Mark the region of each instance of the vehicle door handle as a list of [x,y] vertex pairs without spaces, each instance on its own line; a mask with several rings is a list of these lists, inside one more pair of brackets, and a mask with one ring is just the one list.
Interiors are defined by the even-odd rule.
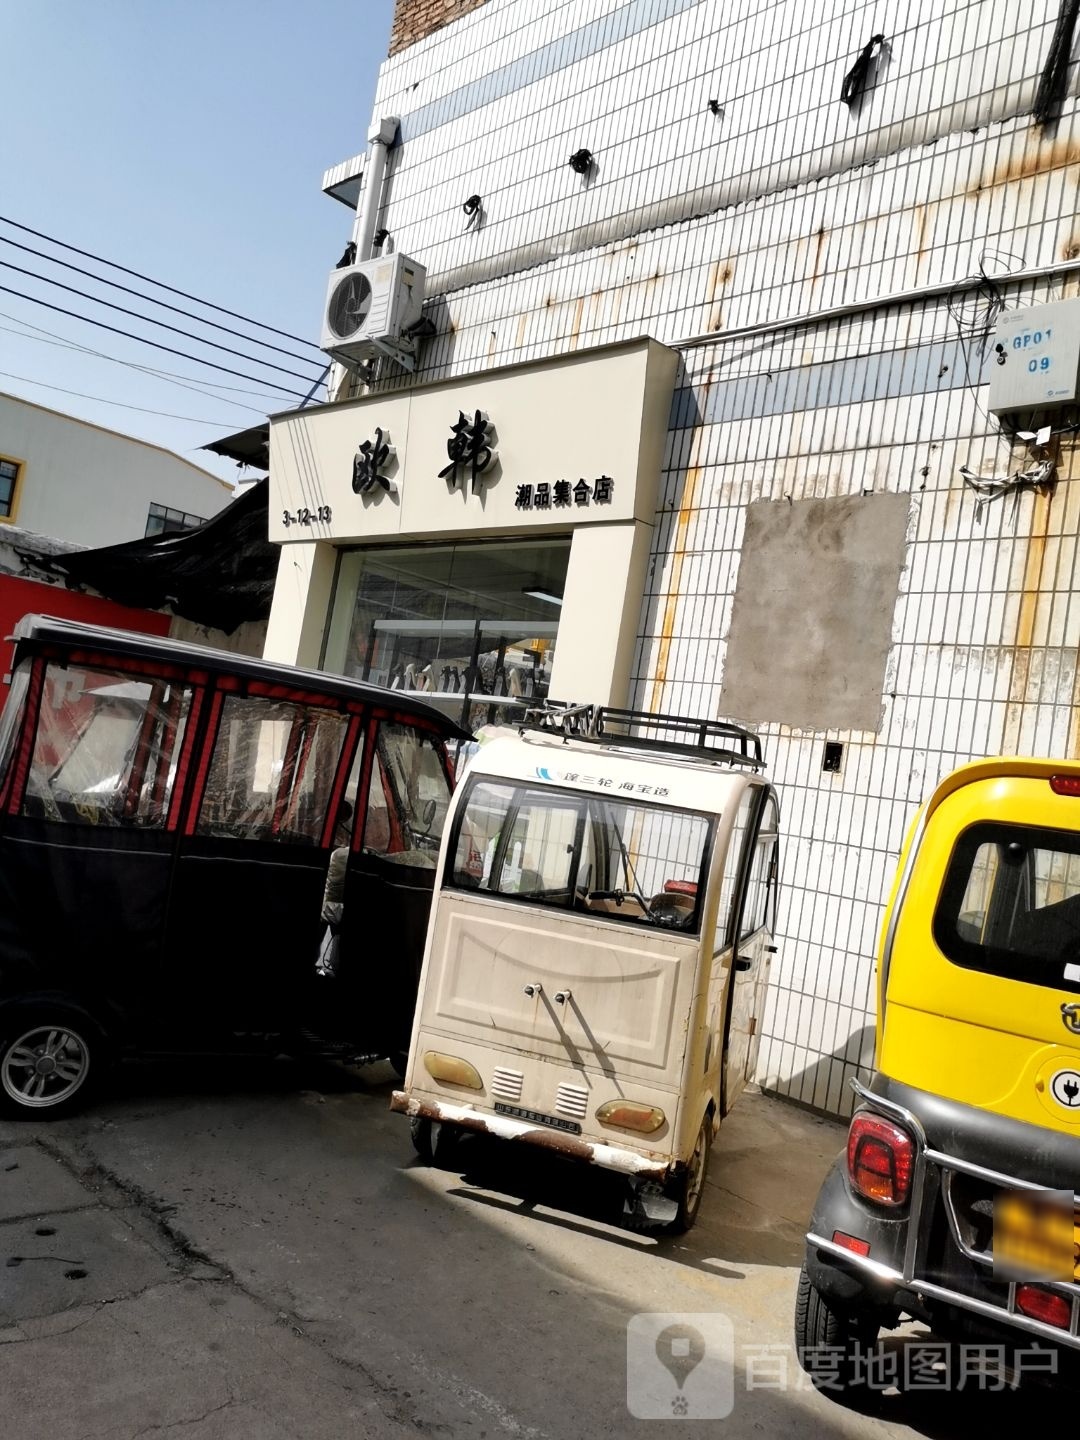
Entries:
[[739,957],[735,961],[735,969],[740,972],[744,972],[750,969],[753,963],[752,959]]
[[775,945],[769,945],[765,947],[766,953],[774,954],[778,953],[778,947]]
[[543,986],[540,982],[526,984],[523,989],[523,992],[527,997],[532,998],[542,993]]
[[572,991],[569,989],[557,991],[553,997],[554,1001],[559,1004],[565,1004],[571,997]]

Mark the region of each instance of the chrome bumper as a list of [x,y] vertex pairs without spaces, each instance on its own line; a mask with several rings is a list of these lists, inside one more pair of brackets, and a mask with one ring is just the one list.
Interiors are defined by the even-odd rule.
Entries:
[[1080,1350],[1080,1284],[1069,1282],[1039,1282],[1042,1287],[1060,1293],[1071,1301],[1070,1325],[1067,1330],[1031,1318],[1016,1309],[1016,1282],[1008,1282],[1004,1303],[998,1304],[924,1278],[921,1252],[923,1212],[931,1169],[938,1171],[939,1188],[952,1239],[958,1250],[975,1265],[993,1268],[992,1254],[974,1248],[964,1240],[952,1195],[952,1176],[962,1173],[1006,1188],[1036,1190],[1043,1188],[1027,1180],[1005,1174],[930,1148],[921,1121],[908,1109],[874,1093],[855,1079],[850,1083],[866,1107],[904,1124],[917,1139],[917,1152],[902,1269],[860,1255],[826,1237],[810,1231],[806,1236],[808,1244],[878,1283],[944,1303],[1069,1348]]
[[670,1158],[652,1159],[632,1150],[592,1141],[517,1119],[475,1109],[469,1106],[413,1096],[404,1091],[393,1091],[390,1106],[392,1111],[493,1135],[498,1138],[525,1142],[586,1163],[642,1180],[661,1182],[667,1178],[673,1167]]

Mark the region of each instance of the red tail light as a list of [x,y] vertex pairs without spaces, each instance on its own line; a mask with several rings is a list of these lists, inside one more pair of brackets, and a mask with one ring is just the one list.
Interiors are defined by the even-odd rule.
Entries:
[[1065,796],[1080,797],[1080,775],[1068,775],[1056,774],[1050,777],[1050,787],[1054,793]]
[[898,1206],[906,1202],[910,1191],[915,1148],[911,1135],[901,1127],[871,1112],[863,1111],[853,1117],[849,1130],[847,1149],[847,1167],[852,1186],[863,1196],[885,1206]]
[[1019,1311],[1028,1317],[1059,1328],[1068,1329],[1071,1318],[1071,1302],[1064,1296],[1032,1285],[1023,1284],[1016,1287],[1016,1306]]

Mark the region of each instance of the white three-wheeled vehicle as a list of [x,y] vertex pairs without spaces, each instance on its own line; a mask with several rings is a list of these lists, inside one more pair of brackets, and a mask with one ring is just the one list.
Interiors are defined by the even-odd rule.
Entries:
[[754,734],[727,723],[606,708],[549,708],[479,747],[456,790],[445,828],[404,1088],[394,1093],[391,1108],[411,1116],[414,1141],[422,1156],[445,1164],[464,1129],[534,1145],[625,1174],[632,1182],[627,1211],[638,1221],[685,1231],[698,1216],[713,1136],[755,1067],[773,945],[777,892],[779,809]]

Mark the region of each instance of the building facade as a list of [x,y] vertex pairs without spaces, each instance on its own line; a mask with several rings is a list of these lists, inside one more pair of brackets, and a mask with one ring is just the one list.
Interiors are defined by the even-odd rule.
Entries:
[[1074,583],[1080,499],[1075,403],[1002,418],[990,406],[994,367],[1025,368],[1040,356],[995,349],[995,326],[1012,311],[1080,295],[1080,139],[1072,7],[1053,0],[914,0],[888,17],[859,0],[745,0],[485,0],[453,9],[398,0],[394,51],[381,69],[372,130],[396,121],[385,162],[372,146],[354,238],[372,218],[384,254],[407,255],[427,272],[413,371],[386,358],[364,372],[340,371],[337,403],[271,422],[271,535],[283,544],[268,652],[453,696],[470,666],[469,690],[615,702],[747,722],[760,733],[783,808],[781,931],[760,1054],[763,1085],[833,1113],[850,1108],[849,1079],[872,1062],[876,934],[906,823],[940,775],[966,759],[1000,752],[1080,756],[1080,601]]
[[224,481],[168,450],[10,395],[0,394],[0,522],[79,546],[107,545],[194,526],[220,511],[232,499],[232,488]]

